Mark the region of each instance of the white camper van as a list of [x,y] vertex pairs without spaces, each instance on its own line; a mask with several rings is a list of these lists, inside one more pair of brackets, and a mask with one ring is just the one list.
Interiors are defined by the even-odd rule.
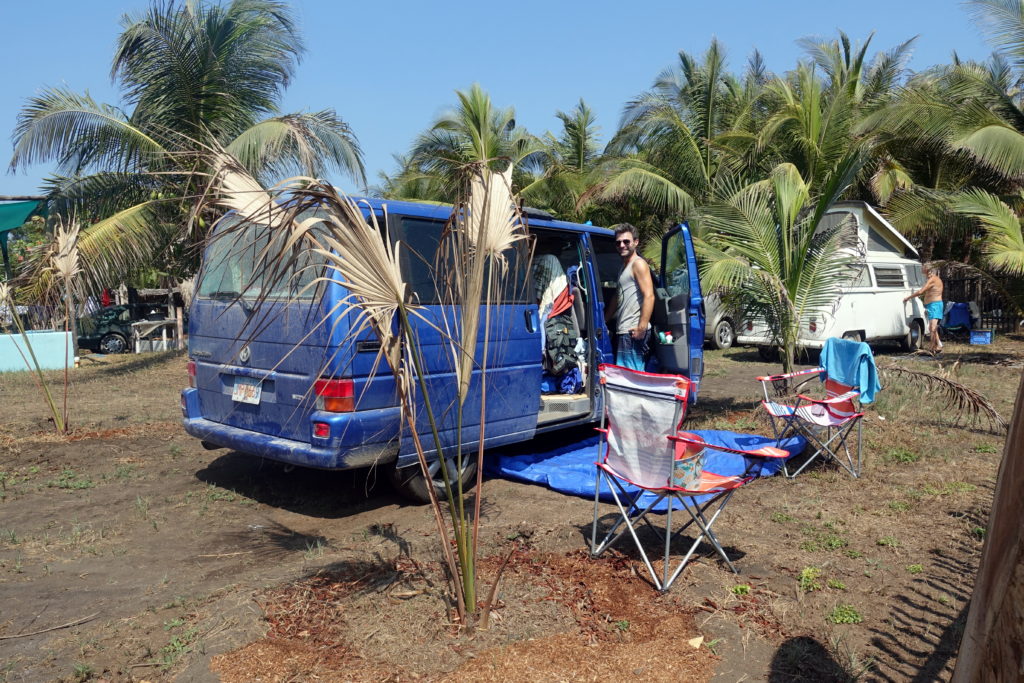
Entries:
[[[892,225],[867,203],[858,201],[836,202],[822,219],[822,224],[835,225],[844,220],[855,220],[860,247],[851,271],[851,277],[832,306],[813,315],[803,322],[798,346],[819,350],[829,337],[842,337],[861,341],[896,340],[908,351],[919,349],[925,328],[925,317],[922,302],[916,298],[904,303],[903,299],[923,285],[924,279],[917,251]],[[763,346],[770,345],[770,336],[763,323],[746,320],[737,331],[736,343]]]

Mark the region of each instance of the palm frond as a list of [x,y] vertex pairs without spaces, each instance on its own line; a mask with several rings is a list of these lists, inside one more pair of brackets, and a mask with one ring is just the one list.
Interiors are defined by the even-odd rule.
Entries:
[[166,151],[162,143],[132,123],[115,107],[98,103],[87,95],[81,95],[62,88],[50,88],[31,98],[19,113],[14,132],[14,151],[10,163],[11,171],[37,163],[56,161],[61,169],[72,174],[91,167],[127,171],[134,170],[161,157]]
[[966,426],[972,427],[985,422],[990,430],[999,433],[1005,432],[1007,426],[1006,422],[987,398],[978,392],[948,377],[909,369],[895,364],[879,366],[879,371],[883,378],[898,380],[921,387],[930,393],[936,393],[944,403],[944,409],[952,413],[954,424],[959,425],[963,421]]
[[1022,232],[1020,219],[1012,209],[998,198],[980,189],[966,191],[954,201],[955,210],[978,220],[986,230],[986,239],[983,247],[988,263],[992,269],[1014,275],[1024,274],[1024,236]]
[[366,182],[361,150],[349,126],[332,109],[316,112],[283,115],[264,120],[248,128],[224,149],[257,174],[279,177],[294,175],[322,177],[335,167],[350,175],[362,185]]

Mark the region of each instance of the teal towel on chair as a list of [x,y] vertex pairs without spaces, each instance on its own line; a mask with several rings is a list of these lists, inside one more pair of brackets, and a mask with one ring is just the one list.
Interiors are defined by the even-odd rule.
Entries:
[[828,377],[840,383],[858,388],[861,393],[859,399],[862,404],[873,403],[875,394],[882,388],[878,379],[877,370],[870,347],[866,343],[837,338],[830,338],[825,343],[820,355],[820,365],[825,371],[821,377],[822,382]]

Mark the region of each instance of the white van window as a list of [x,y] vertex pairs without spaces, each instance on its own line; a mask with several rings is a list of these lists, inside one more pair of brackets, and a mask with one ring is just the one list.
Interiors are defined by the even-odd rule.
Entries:
[[917,289],[923,286],[925,279],[923,275],[922,266],[919,264],[915,264],[907,267],[910,288]]
[[820,220],[816,233],[824,232],[838,227],[846,221],[850,221],[854,226],[857,225],[857,219],[855,214],[847,211],[837,211],[824,214]]
[[903,249],[894,245],[886,239],[872,227],[869,227],[868,234],[868,251],[878,253],[885,253],[903,255]]
[[849,267],[851,272],[846,287],[857,288],[870,288],[872,285],[870,275],[866,266],[862,264],[856,264]]
[[906,284],[904,278],[903,268],[898,266],[894,267],[890,267],[874,266],[875,279],[878,287],[883,288],[905,288]]

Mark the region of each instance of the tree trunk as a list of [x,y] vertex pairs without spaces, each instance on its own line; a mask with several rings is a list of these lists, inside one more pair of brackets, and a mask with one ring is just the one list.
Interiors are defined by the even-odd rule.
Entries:
[[1024,681],[1024,424],[1024,375],[1022,377],[1004,449],[988,523],[985,543],[952,682],[967,683],[975,681]]

